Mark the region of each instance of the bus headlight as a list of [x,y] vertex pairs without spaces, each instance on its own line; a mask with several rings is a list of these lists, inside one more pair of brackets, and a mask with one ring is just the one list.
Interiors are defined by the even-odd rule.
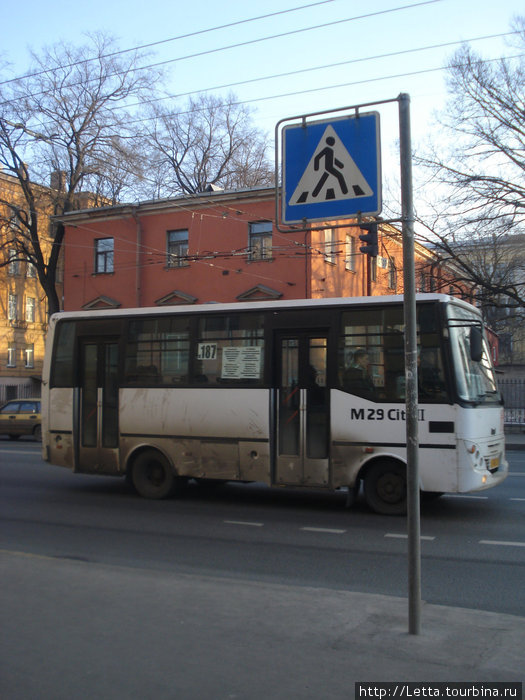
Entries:
[[471,445],[466,445],[467,452],[471,455],[471,462],[474,469],[484,470],[484,461],[478,446],[474,444],[469,444]]

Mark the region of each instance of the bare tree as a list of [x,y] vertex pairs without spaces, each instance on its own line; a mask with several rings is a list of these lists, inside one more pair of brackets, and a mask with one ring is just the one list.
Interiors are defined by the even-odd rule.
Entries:
[[155,108],[151,128],[144,136],[151,167],[150,176],[153,182],[154,196],[168,196],[179,193],[197,193],[213,185],[228,189],[272,184],[273,180],[272,168],[266,156],[268,145],[267,137],[253,125],[250,112],[246,107],[237,103],[231,94],[227,99],[206,95],[201,95],[189,101],[187,108],[178,112],[172,108]]
[[[86,46],[76,47],[60,44],[44,51],[41,56],[33,55],[34,64],[29,74],[17,80],[4,82],[0,88],[0,163],[4,171],[16,178],[22,198],[6,197],[1,202],[0,223],[4,222],[2,246],[34,265],[40,282],[47,296],[49,314],[59,310],[59,301],[55,287],[57,266],[64,236],[63,226],[58,222],[50,231],[39,221],[43,211],[56,215],[78,208],[80,202],[86,206],[87,199],[79,200],[80,192],[90,192],[89,201],[90,206],[114,201],[127,186],[140,175],[138,162],[132,162],[132,149],[126,145],[126,138],[131,136],[128,103],[148,93],[154,81],[150,71],[141,69],[138,53],[117,53],[112,40],[100,34],[90,36]],[[3,254],[3,265],[14,258]],[[51,245],[41,245],[50,234]],[[52,188],[43,189],[42,185],[50,183]]]
[[462,47],[453,57],[448,66],[448,87],[450,98],[440,120],[442,133],[435,131],[432,150],[415,158],[429,176],[426,184],[432,189],[433,203],[420,218],[419,236],[422,242],[433,247],[442,259],[453,265],[458,279],[474,288],[478,301],[496,326],[523,321],[525,317],[525,252],[524,247],[525,195],[525,62],[523,57],[525,45],[525,19],[520,17],[515,22],[515,43],[519,49],[516,56],[496,61],[485,61],[468,46]]

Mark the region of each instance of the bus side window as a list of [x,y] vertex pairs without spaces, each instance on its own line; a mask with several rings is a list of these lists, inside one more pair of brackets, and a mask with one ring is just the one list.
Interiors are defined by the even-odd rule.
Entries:
[[156,319],[144,319],[130,321],[126,347],[125,370],[125,383],[142,386],[163,384],[168,385],[187,382],[189,362],[189,332],[187,319],[167,316]]
[[72,321],[62,321],[57,325],[54,358],[52,366],[51,386],[60,387],[70,387],[74,385],[75,346],[76,322]]

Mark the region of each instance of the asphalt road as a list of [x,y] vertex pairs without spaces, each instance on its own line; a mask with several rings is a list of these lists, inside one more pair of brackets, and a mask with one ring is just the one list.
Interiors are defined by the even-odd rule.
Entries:
[[[158,502],[144,501],[130,492],[122,479],[80,476],[41,461],[38,444],[30,440],[0,441],[0,551],[30,556],[125,567],[130,570],[167,572],[399,596],[407,596],[406,520],[372,514],[360,500],[353,509],[345,509],[345,495],[269,489],[260,485],[227,484],[210,490],[191,483],[183,499]],[[494,489],[466,496],[447,496],[422,506],[422,598],[428,602],[525,616],[525,452],[510,452],[511,474],[505,483]]]

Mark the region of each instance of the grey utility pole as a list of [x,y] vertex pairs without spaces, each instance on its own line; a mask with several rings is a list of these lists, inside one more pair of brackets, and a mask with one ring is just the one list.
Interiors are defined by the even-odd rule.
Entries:
[[409,634],[420,634],[421,592],[420,512],[419,491],[418,434],[417,342],[414,247],[414,224],[411,140],[410,119],[410,96],[403,93],[398,96],[399,111],[401,184],[404,285],[405,357],[406,395],[407,481],[408,570],[409,582],[408,598],[409,602]]

